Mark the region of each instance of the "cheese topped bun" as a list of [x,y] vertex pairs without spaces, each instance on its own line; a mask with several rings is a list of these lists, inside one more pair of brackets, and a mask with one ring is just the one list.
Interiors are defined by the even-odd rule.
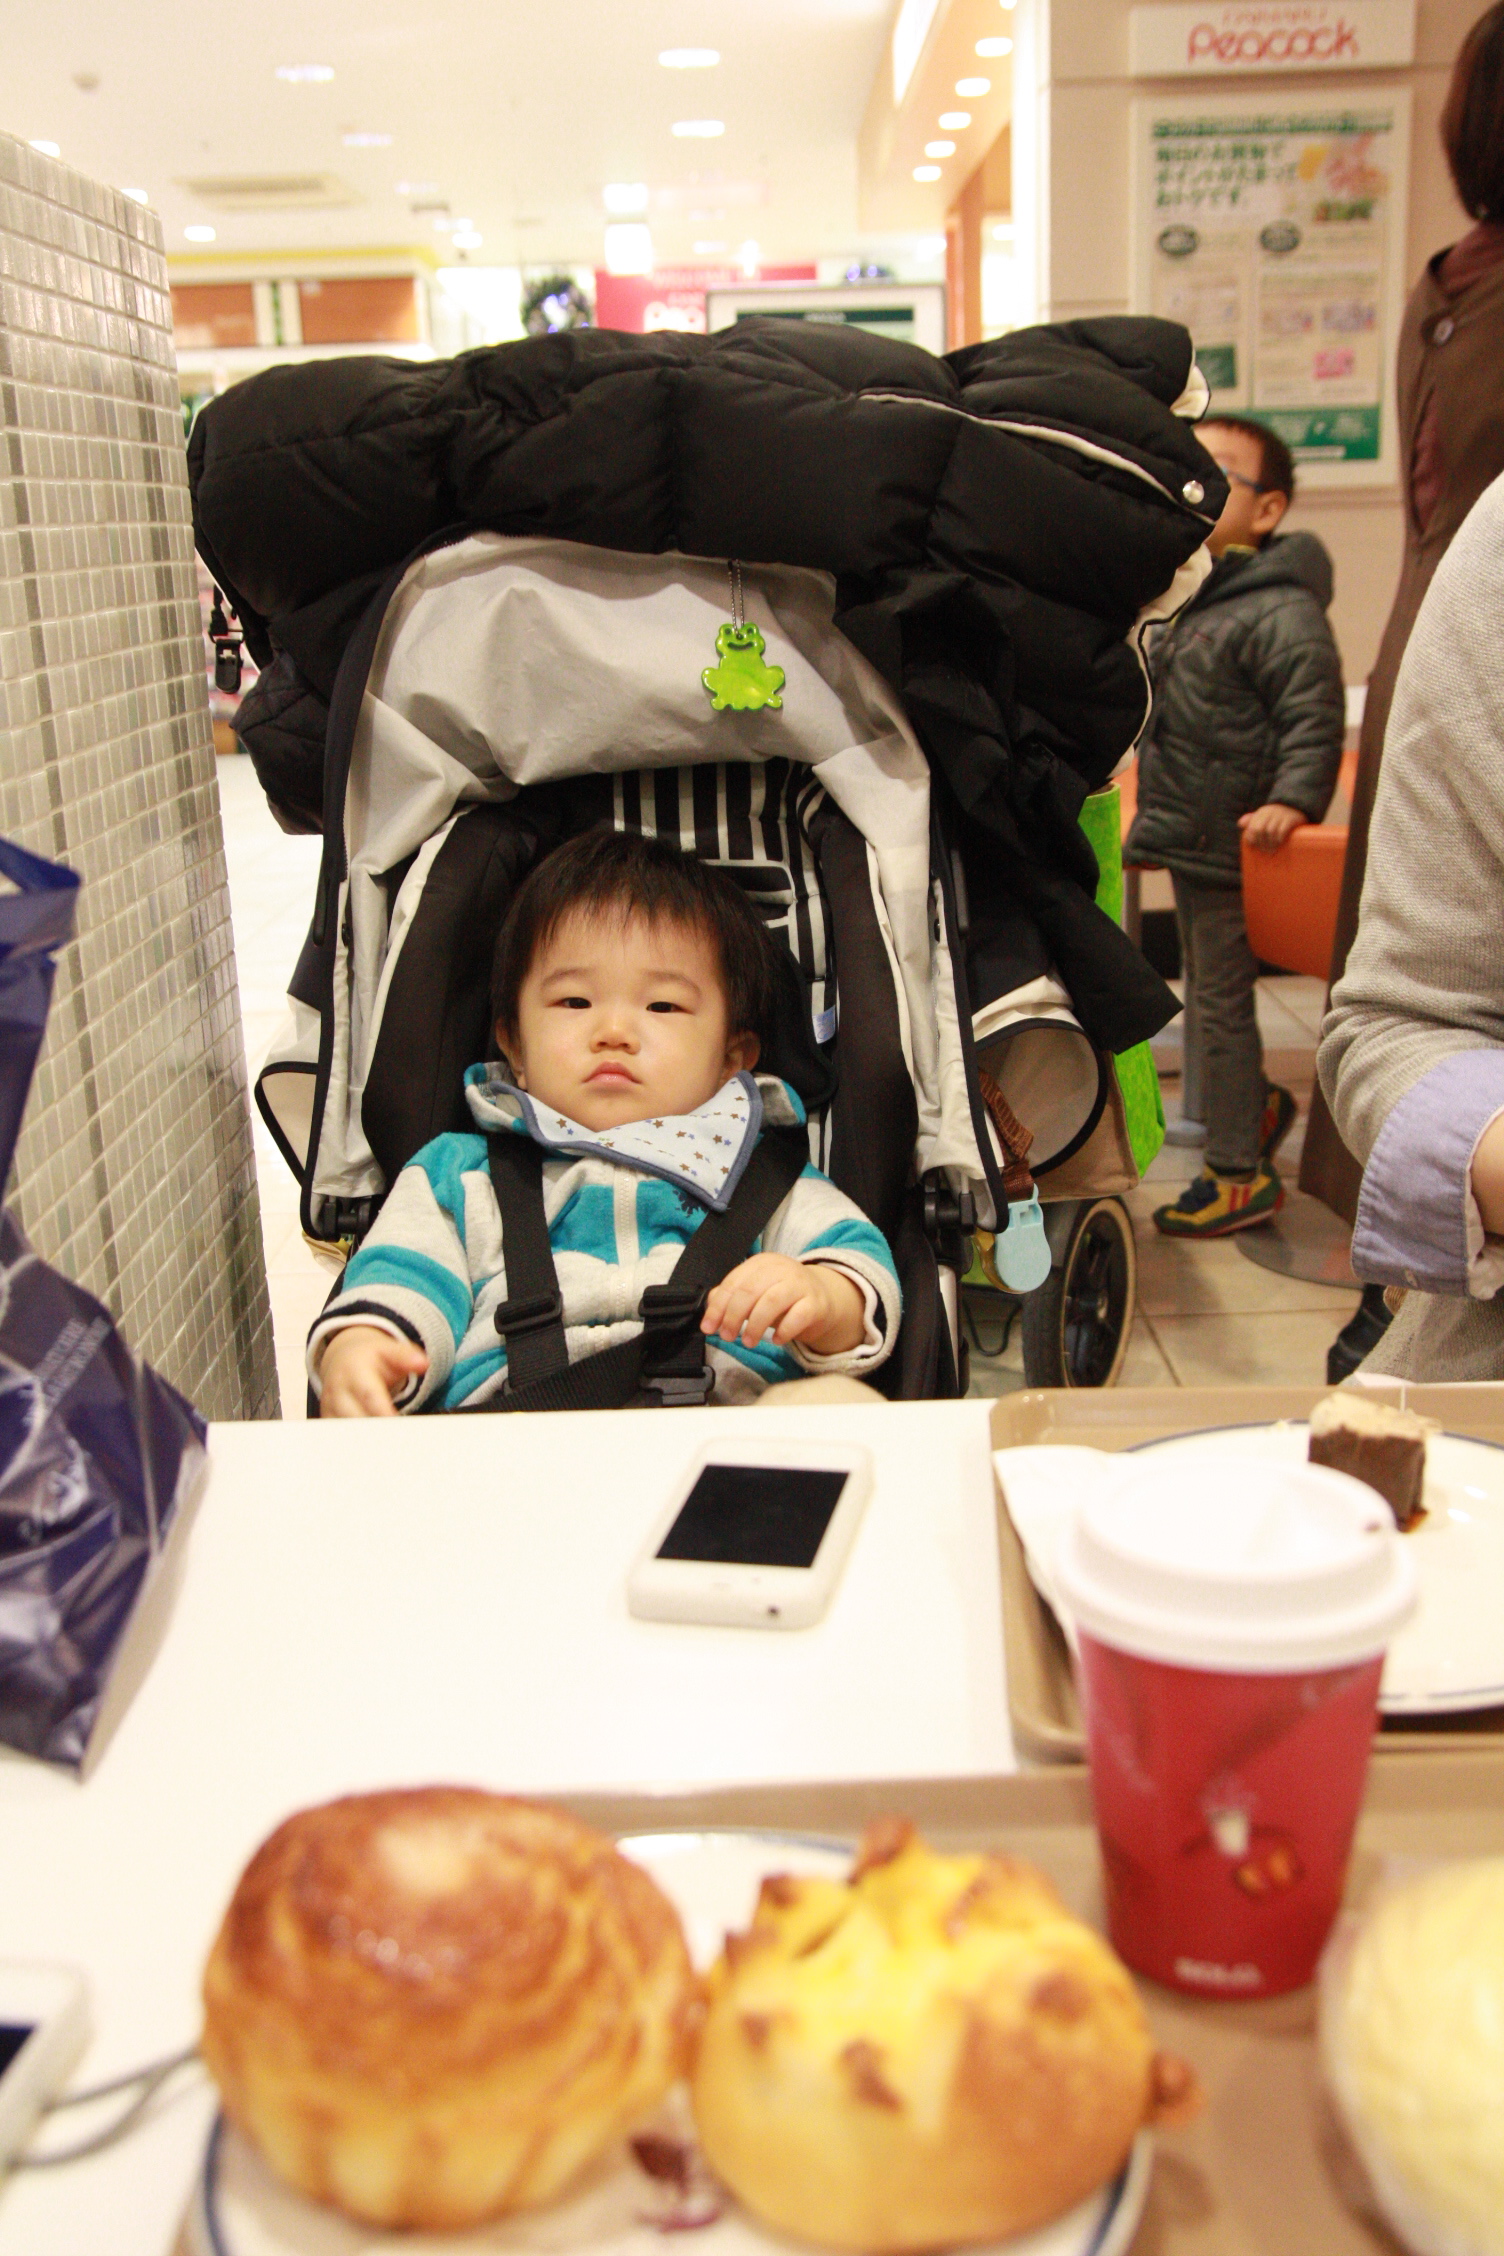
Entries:
[[871,1829],[848,1882],[786,1877],[765,1880],[750,1931],[728,1942],[709,1979],[710,1997],[692,2089],[705,2157],[749,2208],[778,2229],[834,2248],[892,2252],[995,2239],[1036,2227],[1069,2209],[1117,2172],[1145,2122],[1191,2104],[1191,2075],[1181,2064],[1159,2058],[1131,1979],[1100,1937],[1069,1915],[1038,1872],[1000,1856],[934,1854],[902,1823]]
[[239,1881],[205,1970],[203,2053],[229,2114],[290,2184],[361,2219],[389,2227],[457,2228],[554,2197],[606,2146],[650,2112],[686,2066],[697,1992],[677,1914],[649,1876],[589,1829],[557,1810],[458,1787],[355,1795],[293,1816],[263,1844]]

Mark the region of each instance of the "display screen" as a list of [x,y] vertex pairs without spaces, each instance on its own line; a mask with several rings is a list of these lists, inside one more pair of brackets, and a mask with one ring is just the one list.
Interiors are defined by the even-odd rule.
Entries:
[[33,2026],[0,2023],[0,2074],[4,2073],[33,2033]]
[[808,1568],[813,1562],[848,1477],[845,1471],[713,1463],[704,1468],[659,1549],[658,1558],[730,1564]]

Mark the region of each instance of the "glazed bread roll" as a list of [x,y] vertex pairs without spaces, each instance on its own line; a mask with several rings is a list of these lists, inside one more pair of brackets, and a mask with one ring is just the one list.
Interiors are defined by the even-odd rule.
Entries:
[[564,1812],[464,1788],[439,1787],[354,1796],[293,1815],[257,1851],[236,1889],[205,1969],[203,2054],[230,2115],[288,2183],[357,2217],[381,2226],[455,2229],[552,2198],[607,2146],[646,2114],[685,2070],[697,1992],[677,1914],[649,1876]]
[[1340,1935],[1322,1968],[1320,2046],[1329,2085],[1387,2219],[1417,2256],[1504,2256],[1504,1857],[1444,1865],[1385,1895],[1352,1935]]
[[713,1969],[692,2094],[705,2156],[745,2205],[777,2229],[836,2248],[888,2253],[994,2239],[1032,2229],[1069,2209],[1118,2171],[1143,2123],[1191,2103],[1190,2072],[1158,2057],[1130,1977],[1101,1939],[1067,1913],[1039,1873],[1002,1857],[936,1855],[901,1823],[871,1830],[849,1882],[785,1877],[766,1880],[751,1927]]

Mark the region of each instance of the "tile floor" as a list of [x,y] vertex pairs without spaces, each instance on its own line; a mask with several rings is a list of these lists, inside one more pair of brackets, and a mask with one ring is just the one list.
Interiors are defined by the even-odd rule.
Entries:
[[[1200,1151],[1166,1145],[1127,1203],[1135,1219],[1140,1270],[1136,1318],[1121,1383],[1127,1386],[1323,1382],[1327,1348],[1356,1305],[1356,1291],[1300,1283],[1254,1265],[1229,1241],[1196,1247],[1159,1238],[1150,1214],[1201,1168]],[[320,842],[283,835],[268,812],[247,758],[229,755],[217,760],[248,1065],[253,1081],[284,1010],[284,988],[308,927]],[[334,1274],[301,1238],[295,1184],[258,1115],[255,1136],[263,1227],[284,1417],[304,1416],[303,1341]],[[1298,1171],[1303,1120],[1314,1079],[1314,1047],[1324,999],[1320,981],[1279,976],[1260,983],[1259,1011],[1269,1073],[1294,1091],[1303,1111],[1278,1160],[1288,1186]],[[972,1352],[973,1394],[996,1395],[1025,1385],[1017,1326],[1005,1353],[992,1359]],[[1178,1110],[1178,1021],[1157,1042],[1168,1114]],[[1292,1209],[1303,1195],[1290,1188]]]

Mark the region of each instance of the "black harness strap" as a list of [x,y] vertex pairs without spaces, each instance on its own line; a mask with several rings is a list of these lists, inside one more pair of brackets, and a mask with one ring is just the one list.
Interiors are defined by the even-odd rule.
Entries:
[[500,1213],[509,1297],[496,1311],[496,1325],[506,1341],[508,1385],[516,1389],[544,1381],[568,1369],[562,1302],[549,1240],[542,1185],[542,1153],[531,1138],[510,1131],[489,1137],[489,1166]]
[[725,1211],[709,1213],[687,1243],[666,1283],[645,1290],[640,1308],[644,1331],[629,1341],[571,1364],[567,1358],[561,1297],[547,1233],[543,1194],[543,1149],[512,1130],[489,1138],[491,1175],[501,1214],[509,1297],[496,1311],[497,1330],[506,1340],[508,1370],[504,1388],[477,1408],[498,1411],[618,1408],[634,1402],[697,1404],[708,1400],[713,1381],[699,1328],[709,1290],[746,1256],[808,1164],[808,1140],[802,1127],[766,1131],[759,1140]]

